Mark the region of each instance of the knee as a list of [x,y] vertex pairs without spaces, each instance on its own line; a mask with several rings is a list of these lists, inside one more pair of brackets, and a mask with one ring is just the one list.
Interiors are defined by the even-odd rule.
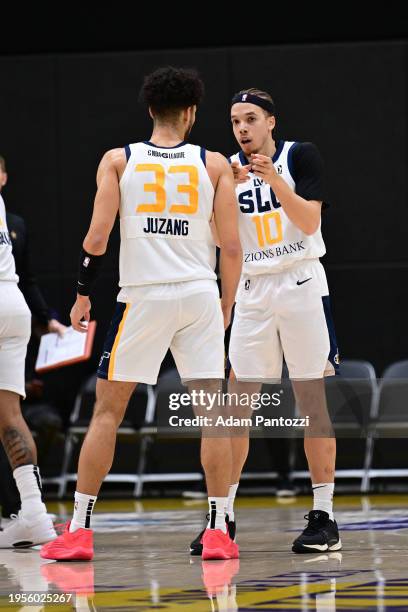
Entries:
[[125,409],[119,408],[111,403],[106,401],[102,399],[97,399],[94,409],[93,418],[92,420],[97,423],[102,422],[107,426],[113,427],[117,429],[120,425],[123,419]]
[[216,471],[218,463],[217,462],[211,454],[203,453],[201,455],[201,463],[203,468],[206,473]]

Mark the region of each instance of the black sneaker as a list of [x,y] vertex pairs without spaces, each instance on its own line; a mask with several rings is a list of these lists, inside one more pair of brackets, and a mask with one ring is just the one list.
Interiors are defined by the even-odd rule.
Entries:
[[[205,527],[194,540],[190,543],[190,555],[195,556],[201,556],[203,547],[202,542],[202,538],[205,531],[207,527],[207,524]],[[229,521],[228,515],[226,515],[226,521],[229,535],[232,540],[235,541],[236,529],[236,521]],[[209,520],[209,514],[207,514],[206,519]]]
[[304,518],[308,520],[308,524],[302,533],[294,542],[291,550],[296,553],[320,553],[326,551],[336,551],[341,550],[342,546],[336,521],[330,520],[327,512],[319,510],[311,510]]

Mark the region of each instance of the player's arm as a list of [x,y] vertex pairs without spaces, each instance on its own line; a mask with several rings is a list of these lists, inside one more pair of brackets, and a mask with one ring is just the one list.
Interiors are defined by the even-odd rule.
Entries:
[[229,325],[231,314],[242,269],[242,250],[239,236],[238,223],[238,212],[233,175],[231,168],[226,159],[221,154],[211,153],[211,163],[218,175],[215,188],[214,205],[214,221],[220,249],[221,302],[224,316],[225,328]]
[[217,247],[220,247],[220,243],[216,225],[215,222],[214,212],[213,215],[210,221],[210,227],[212,234],[213,239]]
[[277,172],[270,158],[265,156],[256,154],[251,157],[252,171],[270,185],[285,212],[291,221],[307,235],[313,235],[319,227],[321,219],[322,200],[318,197],[303,197],[302,192],[306,194],[315,193],[322,191],[316,184],[320,185],[323,168],[322,160],[315,146],[310,143],[304,143],[300,152],[302,156],[299,160],[299,167],[300,179],[305,186],[298,194],[294,192]]
[[95,197],[92,217],[89,229],[83,243],[84,248],[90,255],[99,256],[105,253],[110,235],[118,212],[120,200],[119,177],[121,162],[125,162],[125,154],[123,149],[116,149],[106,152],[99,165],[96,178],[97,186],[97,192]]
[[104,155],[98,167],[96,180],[97,184],[97,192],[95,197],[92,217],[89,229],[83,243],[83,247],[80,254],[79,263],[77,294],[77,299],[71,311],[71,324],[78,331],[87,331],[87,323],[90,319],[90,310],[91,306],[89,295],[98,275],[107,246],[110,235],[119,209],[120,197],[119,180],[126,164],[126,157],[123,149],[113,149]]

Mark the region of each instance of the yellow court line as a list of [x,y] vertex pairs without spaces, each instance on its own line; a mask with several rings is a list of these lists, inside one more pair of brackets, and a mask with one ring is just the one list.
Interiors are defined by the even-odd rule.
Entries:
[[119,326],[115,339],[111,353],[109,364],[108,373],[108,380],[112,380],[114,372],[114,365],[116,353],[125,322],[127,316],[130,308],[130,303],[127,303],[125,310],[122,316],[122,319]]
[[[127,499],[99,499],[95,512],[142,512],[163,511],[167,510],[174,511],[195,511],[207,508],[208,504],[207,499],[197,500],[192,505],[180,498],[145,498],[141,499],[129,498]],[[374,510],[382,507],[396,509],[401,508],[405,509],[408,505],[408,495],[373,495],[371,496],[339,496],[335,502],[335,508],[339,510],[353,508],[361,509],[363,499],[368,501]],[[236,509],[253,509],[286,508],[272,495],[271,497],[241,497],[236,500]],[[72,510],[73,504],[70,499],[60,502],[50,501],[46,504],[50,511],[59,514]],[[309,504],[312,496],[298,496],[287,508],[303,508]]]

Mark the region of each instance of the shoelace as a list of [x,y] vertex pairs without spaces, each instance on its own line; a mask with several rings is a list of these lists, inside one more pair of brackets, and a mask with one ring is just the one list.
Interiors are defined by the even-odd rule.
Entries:
[[306,528],[304,529],[303,533],[306,535],[313,535],[317,533],[322,526],[323,524],[322,518],[319,514],[318,518],[313,517],[313,514],[311,518],[307,513],[305,516],[304,514],[304,519],[308,520],[308,524]]
[[[58,523],[60,524],[55,524],[54,527],[57,533],[59,534],[63,532],[65,527],[68,524],[66,523]],[[9,518],[13,521],[19,520],[20,515],[21,511],[17,514],[10,514],[10,516]],[[60,528],[60,532],[58,532],[57,528]]]

